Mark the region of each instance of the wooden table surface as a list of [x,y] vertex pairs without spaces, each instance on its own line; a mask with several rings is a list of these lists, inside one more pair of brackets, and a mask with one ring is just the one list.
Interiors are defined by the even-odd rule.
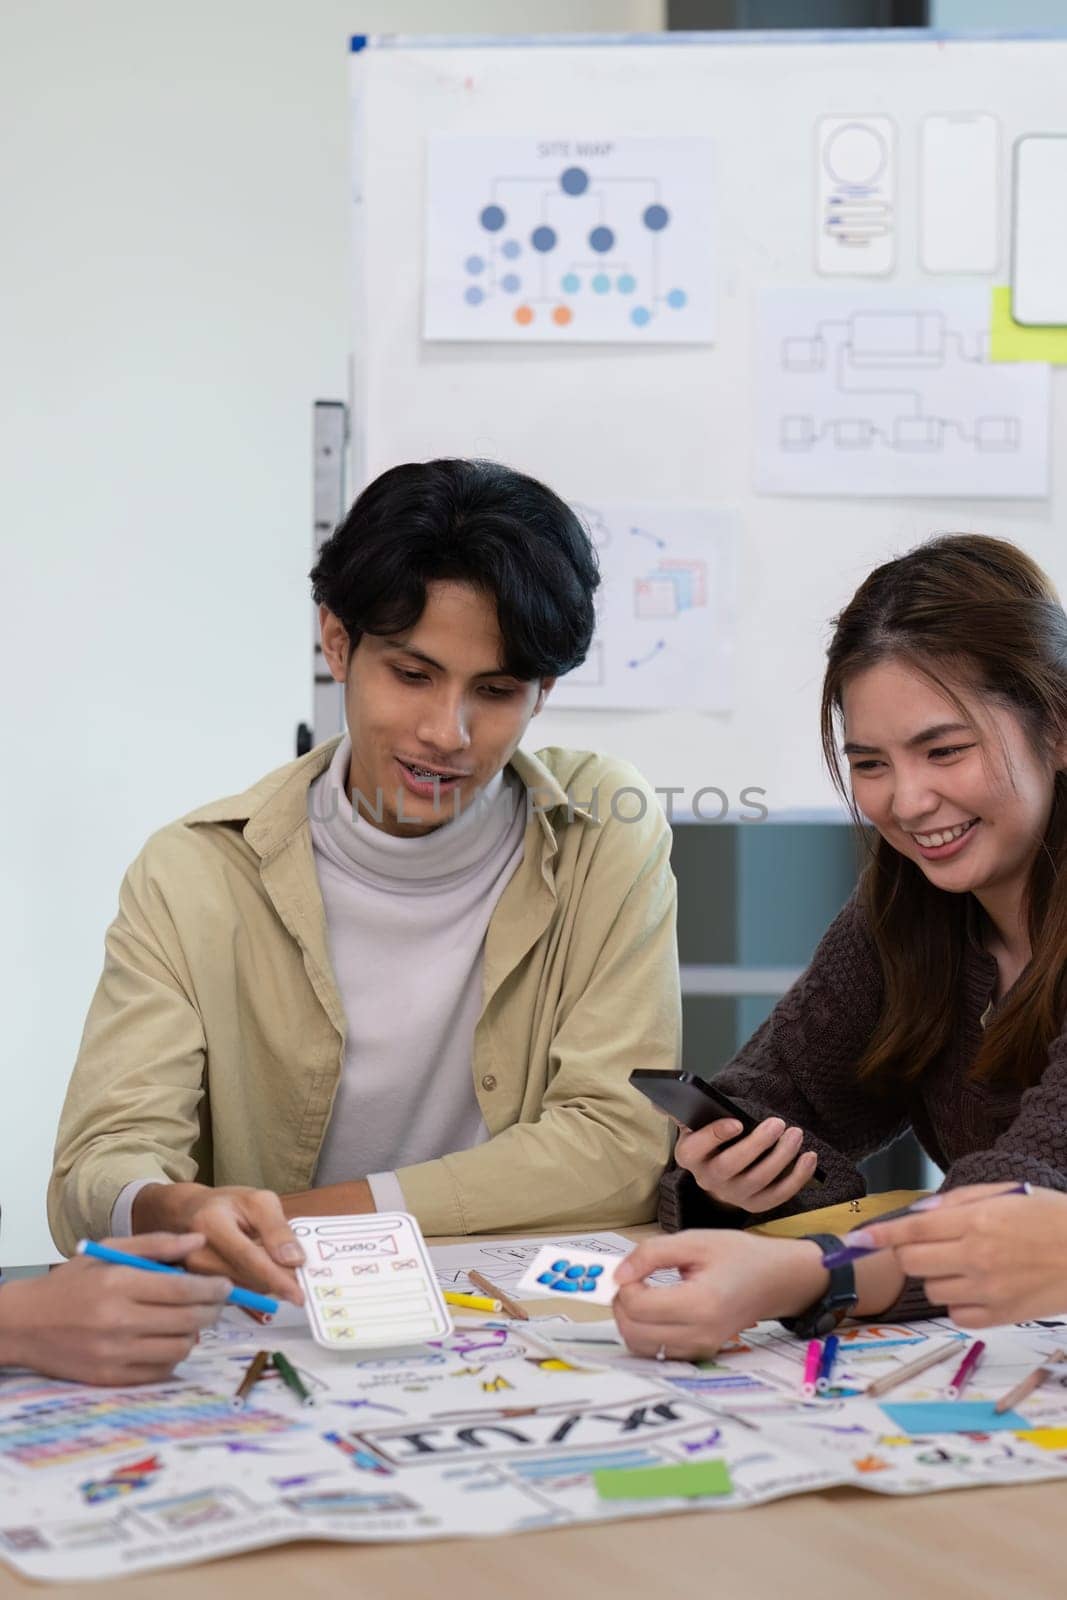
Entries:
[[[328,1600],[410,1600],[420,1592],[439,1600],[659,1600],[688,1594],[695,1600],[891,1600],[1058,1600],[1065,1592],[1067,1493],[1062,1482],[941,1492],[925,1496],[889,1497],[847,1488],[807,1494],[740,1511],[704,1511],[479,1539],[352,1545],[317,1542],[280,1545],[192,1567],[107,1580],[107,1592],[142,1600]],[[0,1565],[0,1600],[49,1592],[98,1600],[105,1587],[100,1583],[39,1585]],[[807,1218],[809,1225],[842,1230],[856,1215],[842,1208]],[[902,1201],[894,1196],[863,1203],[865,1217]]]

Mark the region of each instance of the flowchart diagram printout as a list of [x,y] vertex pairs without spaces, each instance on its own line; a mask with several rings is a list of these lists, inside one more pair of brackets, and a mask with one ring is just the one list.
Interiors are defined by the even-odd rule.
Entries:
[[1049,367],[1042,365],[989,363],[989,290],[980,287],[933,290],[831,290],[767,291],[762,300],[759,334],[755,482],[759,492],[785,494],[1039,498],[1049,494]]
[[712,342],[714,335],[714,261],[712,239],[712,141],[701,138],[575,139],[438,135],[428,140],[424,333],[429,340],[672,343]]

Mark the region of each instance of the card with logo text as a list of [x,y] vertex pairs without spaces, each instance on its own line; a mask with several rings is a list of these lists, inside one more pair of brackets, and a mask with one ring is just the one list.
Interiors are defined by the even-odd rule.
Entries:
[[290,1223],[305,1252],[305,1264],[297,1270],[312,1333],[317,1343],[334,1350],[378,1348],[415,1344],[451,1333],[453,1322],[441,1294],[417,1221],[405,1212],[364,1215],[296,1218]]

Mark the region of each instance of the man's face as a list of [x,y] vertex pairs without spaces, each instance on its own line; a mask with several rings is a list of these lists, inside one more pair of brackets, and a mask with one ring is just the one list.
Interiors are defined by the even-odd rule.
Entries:
[[364,634],[352,652],[342,623],[325,607],[320,608],[324,653],[336,680],[345,684],[346,720],[353,748],[347,789],[365,819],[394,835],[423,834],[455,818],[508,762],[532,716],[538,712],[555,680],[520,681],[503,671],[503,648],[494,599],[465,583],[439,581],[428,584],[425,609],[412,629],[393,638]]

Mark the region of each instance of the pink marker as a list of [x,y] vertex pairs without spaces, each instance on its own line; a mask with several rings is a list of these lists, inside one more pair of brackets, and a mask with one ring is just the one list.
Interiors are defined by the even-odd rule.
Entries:
[[822,1347],[820,1339],[814,1339],[809,1342],[806,1353],[802,1391],[805,1397],[815,1397],[817,1380],[822,1354]]
[[978,1364],[985,1349],[985,1341],[977,1340],[969,1349],[960,1364],[947,1388],[947,1397],[952,1400],[958,1399]]

